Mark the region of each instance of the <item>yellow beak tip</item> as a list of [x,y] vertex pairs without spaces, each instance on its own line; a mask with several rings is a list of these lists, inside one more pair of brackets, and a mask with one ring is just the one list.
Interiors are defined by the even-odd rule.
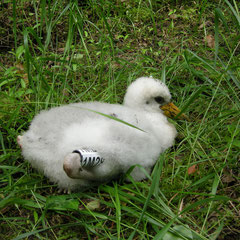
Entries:
[[[161,109],[162,109],[164,114],[168,117],[171,118],[175,118],[181,111],[180,109],[171,102],[169,103],[162,106],[161,105]],[[178,116],[178,119],[181,119],[189,121],[190,119],[186,115],[182,113],[182,114]]]

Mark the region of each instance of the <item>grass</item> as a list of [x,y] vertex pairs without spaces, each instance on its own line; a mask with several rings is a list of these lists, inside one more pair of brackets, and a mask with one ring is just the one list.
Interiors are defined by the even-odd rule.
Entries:
[[[114,1],[60,1],[25,1],[3,1],[0,6],[1,37],[0,84],[0,121],[1,125],[0,134],[1,155],[0,160],[0,238],[9,239],[178,239],[237,239],[240,233],[239,214],[239,168],[240,126],[239,109],[240,105],[239,46],[240,21],[239,4],[236,0],[194,1]],[[172,120],[180,133],[175,145],[161,156],[152,173],[146,181],[125,183],[124,178],[116,182],[101,185],[88,191],[75,193],[68,195],[58,193],[56,187],[24,161],[16,142],[17,135],[26,130],[34,116],[40,110],[67,103],[81,101],[102,101],[112,103],[121,103],[128,84],[139,76],[151,76],[164,80],[170,88],[174,101],[192,121]],[[195,170],[189,175],[190,167]]]

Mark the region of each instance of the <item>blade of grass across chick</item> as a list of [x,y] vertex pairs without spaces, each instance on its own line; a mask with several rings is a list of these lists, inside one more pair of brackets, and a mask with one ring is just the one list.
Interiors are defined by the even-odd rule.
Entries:
[[180,109],[171,102],[162,106],[161,107],[161,108],[166,116],[170,118],[175,118],[177,116],[178,119],[190,121],[189,117],[183,113],[179,115],[179,114],[181,111]]

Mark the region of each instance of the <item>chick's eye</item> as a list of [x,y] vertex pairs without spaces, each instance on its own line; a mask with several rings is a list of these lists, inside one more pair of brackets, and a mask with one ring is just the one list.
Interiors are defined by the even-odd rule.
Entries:
[[163,97],[156,97],[154,98],[157,103],[159,104],[163,104],[165,101]]

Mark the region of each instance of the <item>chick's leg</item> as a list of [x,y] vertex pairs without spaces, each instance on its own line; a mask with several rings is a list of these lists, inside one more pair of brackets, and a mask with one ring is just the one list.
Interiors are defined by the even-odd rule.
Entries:
[[116,167],[115,170],[113,166],[102,163],[99,165],[91,167],[86,168],[81,166],[81,158],[79,154],[77,153],[71,153],[66,156],[64,160],[63,167],[64,170],[68,176],[68,177],[76,179],[83,179],[93,181],[105,181],[109,178],[112,178],[116,173]]

